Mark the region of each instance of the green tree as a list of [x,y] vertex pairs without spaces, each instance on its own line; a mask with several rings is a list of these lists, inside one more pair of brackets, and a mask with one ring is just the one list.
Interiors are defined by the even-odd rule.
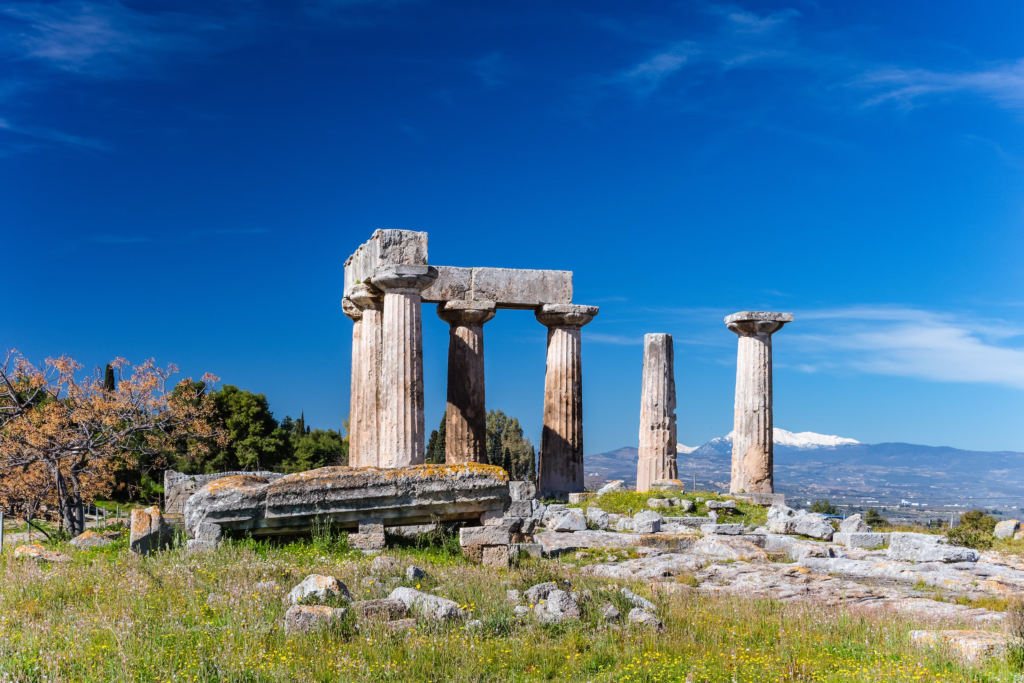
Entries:
[[880,515],[879,511],[874,508],[869,508],[864,518],[864,522],[869,526],[873,527],[888,525],[888,520]]
[[444,464],[446,461],[446,412],[442,414],[438,429],[432,431],[426,447],[426,462],[433,464]]
[[499,410],[491,410],[487,416],[487,450],[489,463],[504,467],[513,480],[536,479],[535,457],[535,450],[528,438],[524,438],[522,428],[517,418],[511,417]]
[[838,508],[827,499],[819,499],[814,502],[811,508],[811,513],[817,513],[834,515],[838,514]]
[[324,430],[316,429],[300,432],[296,429],[292,437],[292,454],[281,463],[279,471],[286,473],[300,472],[327,466],[344,466],[348,464],[348,439],[342,436],[340,432],[333,430]]

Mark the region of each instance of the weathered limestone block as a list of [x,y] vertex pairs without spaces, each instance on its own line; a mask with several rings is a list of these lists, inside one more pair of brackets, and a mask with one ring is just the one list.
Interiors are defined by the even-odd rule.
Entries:
[[581,613],[579,607],[571,595],[565,591],[553,590],[534,607],[534,614],[541,623],[560,623],[567,620],[579,620]]
[[582,398],[581,330],[598,314],[598,307],[565,304],[543,306],[535,311],[537,320],[548,327],[547,354],[545,381],[544,416],[540,450],[539,487],[543,497],[555,497],[584,490]]
[[91,530],[87,530],[70,541],[70,544],[77,549],[82,550],[110,545],[113,541],[105,536],[98,534]]
[[549,531],[569,532],[582,531],[587,529],[586,518],[582,509],[576,508],[568,508],[560,513],[551,517],[551,521],[545,525]]
[[345,599],[350,599],[350,594],[345,584],[334,577],[314,574],[308,576],[291,590],[286,598],[290,604],[295,605],[303,601],[315,600],[317,602],[322,602],[328,598],[339,597]]
[[484,546],[482,552],[481,563],[486,566],[497,568],[508,568],[511,560],[510,545],[496,545],[494,546]]
[[705,503],[707,510],[736,510],[738,506],[735,500],[717,501],[710,500]]
[[645,334],[644,342],[639,442],[639,456],[637,468],[637,492],[647,492],[652,482],[665,479],[672,480],[677,479],[677,455],[676,394],[674,376],[674,354],[672,336],[667,334]]
[[819,514],[811,513],[809,514],[799,515],[794,518],[794,533],[801,535],[828,541],[832,539],[835,530],[827,520],[828,519]]
[[165,501],[164,508],[168,513],[179,514],[183,513],[185,504],[190,496],[210,482],[226,477],[242,475],[254,475],[273,481],[283,476],[282,474],[266,471],[234,471],[196,475],[191,475],[167,469],[164,474],[164,491]]
[[467,301],[494,301],[498,308],[523,309],[532,309],[545,304],[572,304],[572,273],[567,271],[511,269],[497,268],[467,268],[439,266],[437,280],[422,293],[424,302]]
[[625,483],[623,480],[614,480],[607,483],[598,490],[596,495],[599,497],[608,493],[622,491],[626,490]]
[[656,533],[660,532],[661,528],[662,519],[661,515],[653,511],[643,511],[634,515],[632,528],[635,533],[645,534]]
[[610,518],[608,513],[599,508],[590,507],[587,511],[587,522],[598,529],[608,529],[610,525]]
[[465,547],[474,546],[507,545],[511,543],[511,535],[509,530],[501,526],[482,526],[480,527],[464,527],[460,529],[460,546]]
[[1020,520],[1012,519],[997,523],[994,530],[994,537],[1001,539],[1010,538],[1014,536],[1020,528]]
[[537,488],[535,483],[530,481],[510,481],[509,485],[511,498],[515,501],[526,500],[533,500],[537,499]]
[[934,535],[902,532],[895,532],[890,535],[890,543],[887,553],[890,560],[913,562],[942,562],[946,563],[965,562],[977,562],[980,558],[978,551],[966,548],[948,545],[943,537]]
[[358,601],[352,603],[352,607],[360,620],[375,621],[389,621],[406,618],[408,610],[406,604],[400,600],[392,598]]
[[373,276],[370,284],[384,292],[382,344],[380,435],[377,465],[381,467],[404,467],[423,463],[425,455],[425,441],[421,291],[437,277],[436,269],[429,266],[398,265],[379,268]]
[[685,484],[679,479],[671,478],[673,479],[658,479],[650,483],[650,489],[654,490],[672,492],[683,492],[685,489]]
[[744,533],[744,528],[743,524],[713,524],[705,524],[700,527],[702,533],[707,534],[734,535],[739,535]]
[[649,611],[637,607],[632,609],[627,616],[628,623],[643,627],[660,631],[665,629],[663,623],[659,620]]
[[719,559],[753,562],[767,562],[767,555],[761,548],[745,540],[723,536],[705,536],[691,546],[690,552],[695,555],[702,555]]
[[794,319],[791,313],[741,312],[726,317],[725,322],[729,330],[739,335],[734,421],[732,472],[730,493],[773,493],[772,334]]
[[352,255],[345,262],[344,274],[345,284],[344,296],[350,296],[352,289],[358,284],[366,282],[381,266],[398,265],[426,265],[428,261],[428,237],[426,232],[398,230],[377,230],[366,243],[360,245]]
[[135,509],[131,511],[130,532],[130,551],[146,555],[169,546],[172,539],[172,531],[157,506],[152,506],[143,510]]
[[438,316],[450,325],[449,336],[446,423],[446,463],[487,462],[486,439],[486,412],[483,325],[495,316],[495,304],[490,301],[451,301],[438,304]]
[[248,475],[225,478],[210,483],[189,499],[185,509],[186,530],[195,538],[207,540],[210,533],[231,532],[251,533],[254,537],[309,533],[315,521],[328,522],[340,529],[357,529],[361,519],[380,518],[387,527],[429,523],[478,520],[485,512],[496,510],[500,513],[509,502],[507,474],[501,468],[473,463],[455,466],[428,465],[396,469],[331,467],[287,475],[272,482],[260,477]]
[[294,605],[287,610],[285,617],[285,631],[287,635],[305,634],[329,627],[341,621],[347,612],[346,608],[335,608],[318,605],[312,606]]
[[445,598],[424,593],[408,587],[398,587],[393,590],[389,598],[401,601],[409,611],[437,621],[444,621],[462,618],[465,614],[456,602]]
[[1023,644],[1018,640],[1004,633],[979,630],[952,630],[932,631],[916,630],[909,633],[911,642],[924,646],[933,647],[938,644],[945,645],[961,659],[970,663],[981,664],[990,659],[1002,659],[1011,645],[1019,648]]
[[867,533],[871,531],[871,529],[863,520],[859,513],[851,516],[843,520],[840,524],[840,531],[844,533]]

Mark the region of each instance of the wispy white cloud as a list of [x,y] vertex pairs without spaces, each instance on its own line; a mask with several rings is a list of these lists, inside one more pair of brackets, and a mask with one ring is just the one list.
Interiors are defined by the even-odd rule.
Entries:
[[587,331],[585,335],[587,343],[597,343],[619,345],[643,345],[643,335],[634,336],[630,335],[621,335],[596,332],[591,332]]
[[[0,133],[34,142],[66,144],[98,151],[105,151],[109,148],[105,143],[89,138],[66,133],[55,129],[16,125],[5,119],[0,119]],[[29,147],[39,146],[36,144],[28,144]]]
[[1018,61],[988,66],[974,70],[952,71],[940,71],[918,68],[887,67],[868,70],[853,81],[854,85],[876,91],[866,102],[868,107],[890,101],[906,107],[914,106],[922,102],[926,97],[964,93],[982,96],[1003,107],[1015,109],[1024,108],[1024,58]]
[[991,384],[1024,389],[1024,349],[1010,343],[1024,336],[1024,327],[997,320],[980,319],[902,307],[850,307],[841,309],[810,311],[797,314],[797,321],[805,324],[809,331],[800,333],[795,323],[787,332],[787,343],[797,346],[808,368],[837,367],[875,374],[912,377],[934,381]]

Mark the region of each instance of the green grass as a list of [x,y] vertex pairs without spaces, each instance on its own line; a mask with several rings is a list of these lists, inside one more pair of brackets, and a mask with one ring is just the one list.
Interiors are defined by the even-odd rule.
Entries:
[[[711,500],[722,501],[729,499],[712,492],[673,493],[660,491],[641,493],[630,491],[615,491],[568,506],[585,509],[596,506],[609,513],[628,514],[631,509],[633,514],[645,510],[654,510],[665,516],[707,516],[706,502]],[[736,501],[738,505],[737,511],[723,514],[720,510],[719,523],[742,523],[746,525],[760,526],[767,523],[767,509],[741,501]],[[677,498],[689,500],[695,503],[695,508],[685,513],[679,508],[650,508],[647,502],[650,499],[666,499]],[[696,498],[702,498],[703,502],[697,503]]]
[[[657,592],[645,584],[629,584],[633,591],[655,601],[666,630],[662,635],[634,628],[610,629],[601,623],[600,609],[614,603],[625,616],[629,608],[618,591],[624,583],[583,577],[559,562],[530,560],[509,571],[478,567],[451,556],[444,539],[412,541],[386,551],[400,562],[396,568],[378,575],[370,572],[370,559],[352,551],[343,536],[323,532],[313,539],[284,545],[237,539],[212,552],[187,554],[180,547],[145,559],[128,552],[123,539],[105,548],[80,553],[59,545],[74,558],[67,564],[47,566],[0,556],[0,681],[23,681],[260,683],[302,681],[597,681],[1012,681],[1011,665],[997,659],[978,672],[961,667],[939,650],[918,650],[908,642],[907,631],[922,624],[908,618],[885,614],[863,614],[813,603],[787,604],[766,600],[704,597],[692,590],[692,578],[680,577],[674,593]],[[311,572],[339,577],[357,599],[385,597],[397,585],[410,585],[457,601],[485,624],[481,630],[468,630],[463,623],[422,623],[410,634],[389,634],[379,627],[346,628],[293,637],[284,635],[282,595]],[[504,593],[552,580],[581,594],[582,620],[551,627],[515,618]],[[429,575],[421,581],[407,582],[404,569],[411,563],[423,567]],[[261,581],[276,581],[279,591],[259,592],[254,586]]]

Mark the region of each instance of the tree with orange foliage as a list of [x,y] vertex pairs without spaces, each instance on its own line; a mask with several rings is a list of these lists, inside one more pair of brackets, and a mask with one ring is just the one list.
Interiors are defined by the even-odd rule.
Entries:
[[98,368],[93,377],[78,378],[82,366],[67,356],[46,360],[42,367],[35,367],[15,351],[9,351],[0,369],[0,482],[14,478],[0,489],[0,497],[17,499],[30,479],[44,469],[53,485],[53,494],[64,529],[74,537],[84,531],[84,504],[112,491],[115,469],[135,462],[142,456],[156,457],[170,449],[172,444],[187,441],[190,449],[205,450],[210,442],[224,443],[223,428],[212,426],[213,400],[205,391],[219,379],[207,373],[199,383],[185,378],[169,391],[168,378],[178,371],[176,367],[158,368],[152,359],[134,367],[120,357],[110,363],[120,380],[112,391]]

